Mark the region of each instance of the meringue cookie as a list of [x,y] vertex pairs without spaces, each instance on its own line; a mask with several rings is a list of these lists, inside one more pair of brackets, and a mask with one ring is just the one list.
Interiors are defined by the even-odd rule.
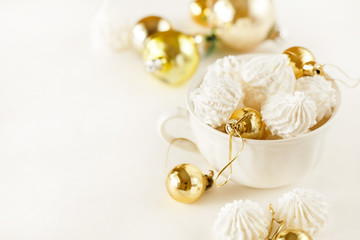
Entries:
[[280,93],[289,93],[294,91],[296,78],[295,77],[292,67],[288,65],[288,57],[283,54],[281,55],[277,55],[261,56],[253,58],[242,66],[241,76],[245,84],[244,90],[245,94],[246,104],[247,106],[259,109],[267,97]]
[[317,108],[317,115],[316,120],[319,121],[325,117],[329,117],[332,113],[332,110],[336,103],[336,92],[332,85],[330,81],[326,80],[323,76],[319,75],[309,76],[299,78],[296,82],[296,90],[304,92],[306,96],[310,97],[315,103]]
[[264,103],[261,110],[262,118],[267,127],[273,135],[276,135],[284,138],[293,137],[309,132],[309,128],[316,124],[316,105],[314,101],[310,99],[302,92],[297,91],[293,94],[280,94],[269,97]]
[[101,53],[110,53],[114,51],[120,51],[125,49],[129,47],[129,33],[131,26],[127,22],[121,15],[120,13],[115,13],[112,5],[111,7],[109,1],[105,1],[93,18],[91,26],[91,41],[93,46],[95,50]]
[[240,78],[241,64],[242,62],[236,57],[232,56],[229,56],[219,59],[213,64],[209,66],[207,72],[204,77],[202,84],[189,95],[194,105],[195,114],[204,122],[215,128],[221,126],[226,123],[235,109],[243,106],[242,101],[244,95],[242,90],[242,86]]
[[217,60],[207,68],[207,71],[202,82],[206,84],[208,81],[212,81],[214,75],[220,77],[229,76],[232,80],[236,81],[241,82],[241,66],[243,62],[243,60],[242,60],[237,57],[231,55],[227,56]]
[[312,190],[302,189],[298,188],[290,192],[285,194],[278,200],[279,208],[276,214],[276,219],[284,220],[286,227],[295,228],[299,228],[307,232],[312,235],[320,229],[328,219],[330,215],[329,212],[330,206],[327,200],[320,194]]
[[254,240],[265,239],[267,235],[270,223],[269,217],[265,214],[263,209],[256,203],[248,200],[244,201],[242,200],[231,202],[222,207],[216,220],[213,228],[216,238],[220,240]]
[[220,78],[216,76],[212,76],[213,79],[208,78],[209,81],[207,83],[203,83],[200,87],[196,89],[190,94],[190,98],[194,105],[194,109],[195,113],[199,119],[206,123],[215,128],[220,126],[227,122],[230,117],[232,113],[238,106],[240,101],[244,95],[242,91],[241,84],[240,82],[234,81],[228,76],[224,76]]

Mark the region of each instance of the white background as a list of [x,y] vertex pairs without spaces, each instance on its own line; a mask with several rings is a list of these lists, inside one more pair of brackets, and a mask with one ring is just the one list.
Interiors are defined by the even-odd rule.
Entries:
[[[98,55],[92,50],[89,35],[89,23],[102,1],[69,0],[57,1],[11,1],[1,0],[0,5],[0,239],[8,240],[107,239],[212,239],[212,225],[221,206],[236,199],[250,199],[258,202],[265,208],[269,202],[276,202],[281,195],[297,186],[317,190],[332,201],[332,216],[328,224],[313,238],[318,240],[341,239],[358,239],[360,232],[360,172],[359,121],[360,87],[353,89],[341,88],[343,99],[341,111],[328,136],[321,164],[308,176],[292,186],[269,190],[248,189],[232,183],[208,193],[197,203],[190,205],[179,204],[168,197],[164,183],[164,166],[166,146],[156,133],[157,118],[163,112],[175,106],[185,106],[185,93],[188,83],[176,88],[164,85],[144,72],[141,59],[135,52],[131,51],[110,55]],[[293,1],[275,0],[278,23],[287,30],[289,41],[281,44],[266,43],[253,52],[281,52],[291,45],[301,45],[310,48],[320,63],[330,62],[340,66],[351,75],[360,77],[360,1],[312,0]],[[145,1],[121,0],[115,4],[131,22],[150,14],[158,14],[170,20],[178,30],[187,29],[192,23],[187,9],[188,1],[160,0]],[[202,60],[195,77],[200,77],[207,65],[217,58],[233,52],[218,50],[212,57]]]

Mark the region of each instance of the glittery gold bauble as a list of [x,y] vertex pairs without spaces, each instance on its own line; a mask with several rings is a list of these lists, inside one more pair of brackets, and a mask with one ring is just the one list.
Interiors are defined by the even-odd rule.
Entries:
[[171,197],[177,201],[184,203],[191,203],[199,199],[207,188],[211,187],[212,181],[212,173],[209,177],[203,174],[200,169],[195,166],[191,164],[181,164],[172,169],[168,175],[166,183],[167,190]]
[[208,26],[208,18],[211,12],[210,3],[213,0],[194,0],[190,3],[189,7],[190,13],[194,21],[201,25],[206,26]]
[[289,63],[293,69],[295,76],[297,79],[301,77],[306,76],[306,72],[304,75],[304,66],[310,63],[315,63],[315,58],[311,52],[307,49],[303,47],[301,47],[295,46],[297,47],[292,47],[284,51],[285,52],[282,53],[287,55],[289,59]]
[[234,49],[242,51],[244,50],[248,50],[254,47],[271,36],[276,27],[274,5],[272,0],[215,0],[212,9],[209,19],[209,24],[216,29],[216,34],[225,44]]
[[[231,127],[237,127],[237,131],[240,133],[241,137],[251,139],[263,139],[265,135],[266,131],[265,130],[265,125],[263,121],[262,122],[262,117],[260,113],[256,110],[252,108],[244,107],[246,108],[242,108],[235,110],[231,116],[229,121],[226,127],[227,132],[231,131]],[[236,124],[234,125],[231,124]]]
[[136,23],[133,27],[131,31],[131,40],[132,44],[136,50],[137,49],[141,53],[144,48],[144,43],[147,38],[153,34],[159,32],[163,32],[172,29],[172,27],[170,23],[166,20],[160,17],[156,16],[149,16],[142,19]]
[[281,232],[275,235],[272,239],[273,240],[312,240],[312,238],[307,233],[300,229],[294,228],[290,228],[288,229],[282,230]]
[[170,30],[171,31],[155,33],[146,40],[143,55],[143,59],[145,64],[146,70],[165,82],[173,85],[177,85],[183,83],[191,77],[197,68],[199,61],[199,54],[194,39],[190,36],[181,33],[176,31]]

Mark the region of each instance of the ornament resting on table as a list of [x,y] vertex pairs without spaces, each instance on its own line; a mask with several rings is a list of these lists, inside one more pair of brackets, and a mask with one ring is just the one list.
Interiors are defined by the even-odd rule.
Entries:
[[167,190],[171,197],[176,200],[183,203],[191,203],[199,199],[203,195],[204,191],[212,187],[213,182],[212,178],[214,173],[211,170],[209,175],[204,175],[199,168],[191,164],[181,164],[172,169],[168,175],[166,183]]
[[145,40],[145,45],[143,53],[143,59],[146,67],[146,71],[157,77],[163,81],[172,85],[178,85],[189,79],[195,71],[199,62],[199,54],[194,40],[191,36],[172,30],[164,32],[160,32],[153,34]]
[[[274,211],[272,204],[270,204],[270,209],[271,215],[265,214],[262,208],[257,203],[247,200],[245,201],[241,200],[226,204],[220,211],[213,227],[215,238],[221,240],[252,240],[256,239],[279,240],[312,240],[312,235],[320,229],[328,219],[330,206],[325,198],[315,191],[297,188],[290,192],[285,194],[279,201],[279,208],[277,212]],[[276,223],[278,225],[277,230],[274,229]]]
[[207,27],[214,29],[216,37],[220,39],[229,47],[235,50],[242,51],[251,49],[268,39],[275,39],[279,34],[276,25],[275,12],[275,8],[272,0],[244,0],[240,1],[234,0],[194,0],[189,7],[190,13],[195,22]]
[[256,203],[248,200],[244,201],[240,200],[232,203],[228,203],[223,207],[222,207],[214,224],[213,229],[216,239],[223,240],[225,239],[230,240],[243,240],[264,239],[267,235],[270,222],[263,209]]
[[285,138],[291,137],[295,137],[309,132],[309,129],[316,124],[316,106],[315,102],[307,97],[303,92],[295,91],[294,93],[286,94],[280,94],[272,96],[267,99],[262,107],[261,113],[265,124],[272,134]]
[[141,19],[132,26],[125,21],[121,14],[117,14],[108,1],[105,1],[103,5],[93,19],[92,30],[92,40],[93,46],[99,50],[120,51],[131,47],[135,49],[142,55],[146,71],[166,83],[175,86],[183,83],[191,77],[197,68],[200,58],[199,53],[207,54],[213,49],[215,39],[212,34],[208,35],[200,34],[193,36],[180,32],[174,30],[170,22],[165,19],[158,16],[148,16]]

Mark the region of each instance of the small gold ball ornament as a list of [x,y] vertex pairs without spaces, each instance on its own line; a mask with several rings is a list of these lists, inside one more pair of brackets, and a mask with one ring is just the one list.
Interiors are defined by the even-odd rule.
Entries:
[[178,85],[189,79],[195,71],[199,62],[199,55],[196,44],[193,38],[194,37],[172,30],[164,32],[159,32],[152,35],[146,40],[143,55],[146,71],[167,83],[173,85]]
[[212,170],[209,175],[204,175],[199,168],[191,164],[181,164],[172,169],[168,175],[166,183],[167,190],[170,196],[175,200],[184,203],[191,203],[199,199],[203,194],[205,190],[211,187],[213,182],[212,177]]
[[272,238],[271,240],[312,240],[311,236],[302,230],[301,229],[293,228],[289,228],[281,231]]
[[304,76],[312,76],[316,74],[323,74],[322,67],[321,65],[316,63],[315,58],[311,52],[311,51],[303,47],[296,46],[288,49],[283,52],[284,55],[285,53],[288,57],[290,66],[292,67],[296,78],[297,79]]
[[209,26],[208,19],[211,12],[210,3],[211,0],[195,0],[191,2],[189,6],[189,9],[191,16],[195,22],[203,26]]
[[214,27],[216,31],[216,35],[228,46],[239,51],[249,50],[270,37],[276,28],[275,8],[272,0],[214,0],[211,13],[209,19],[210,26]]
[[132,44],[136,50],[140,51],[141,53],[144,48],[144,43],[147,38],[153,34],[159,32],[163,32],[172,29],[172,27],[170,23],[166,20],[160,17],[156,16],[148,16],[138,21],[133,27],[130,35]]
[[262,122],[262,117],[260,113],[256,110],[248,107],[244,107],[234,111],[225,127],[228,134],[235,129],[236,129],[235,133],[239,133],[243,138],[254,139],[264,139],[266,131],[265,130],[265,125],[263,121]]

